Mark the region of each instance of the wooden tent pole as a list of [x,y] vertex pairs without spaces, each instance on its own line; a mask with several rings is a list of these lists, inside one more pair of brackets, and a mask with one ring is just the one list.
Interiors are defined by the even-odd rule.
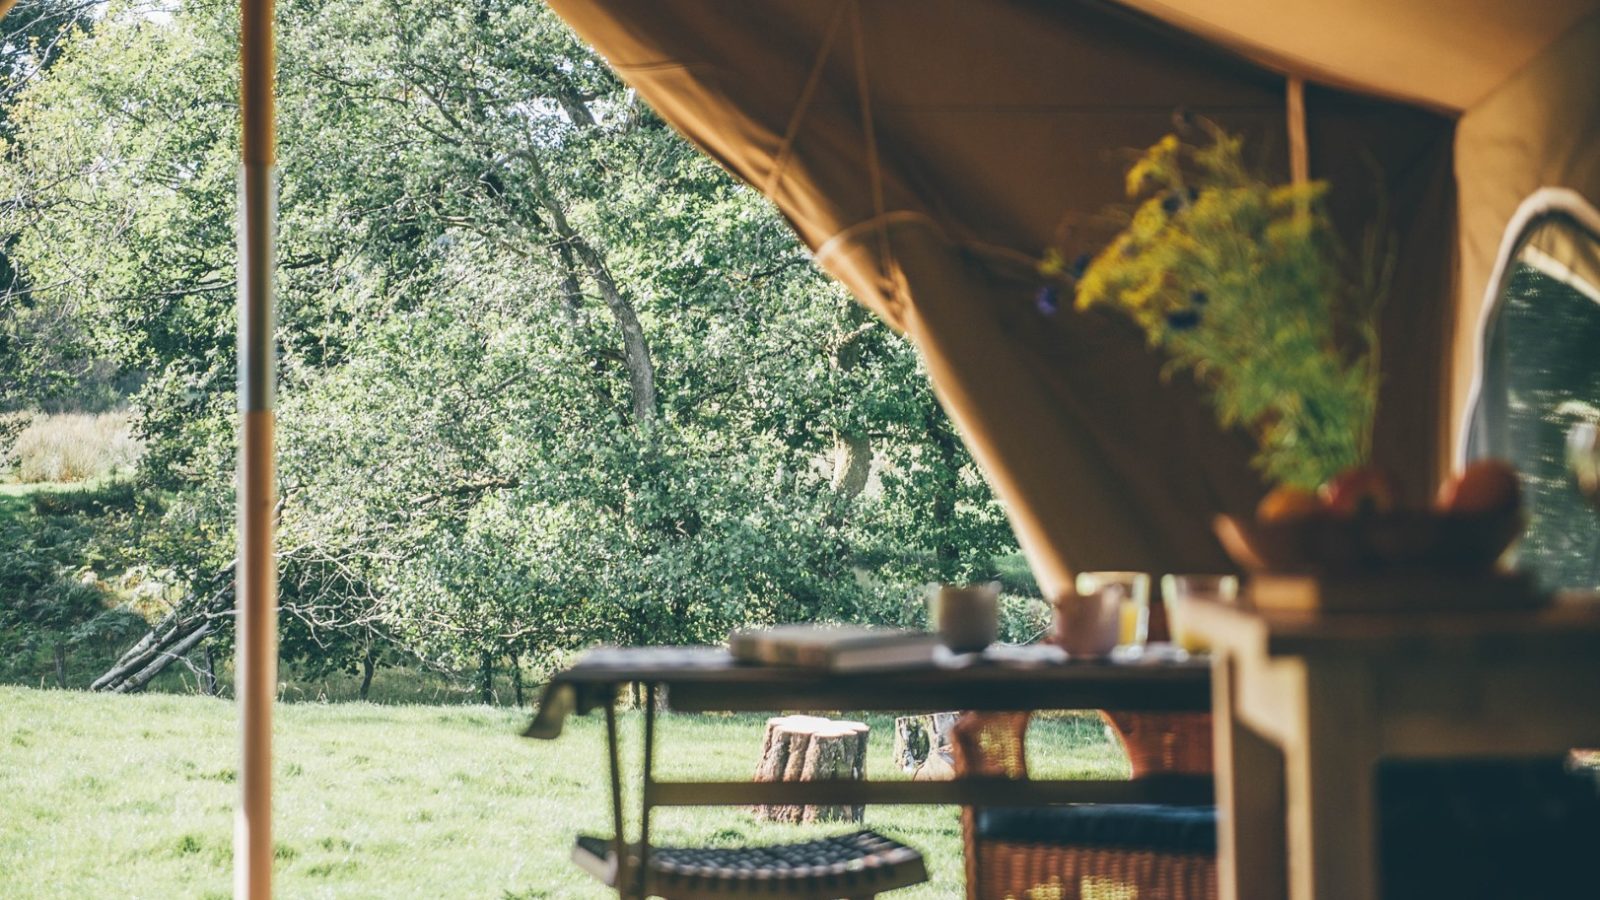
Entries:
[[276,213],[273,0],[241,0],[241,68],[242,162],[239,179],[238,253],[240,454],[237,490],[237,660],[235,678],[241,725],[240,804],[235,818],[235,900],[267,900],[272,894],[271,770],[272,764],[272,717],[277,675],[277,587],[274,539],[275,476],[273,407],[275,383],[273,272]]
[[1307,141],[1304,91],[1305,87],[1304,79],[1298,76],[1289,76],[1287,83],[1286,112],[1290,158],[1290,171],[1292,183],[1296,185],[1303,185],[1309,181],[1309,153]]

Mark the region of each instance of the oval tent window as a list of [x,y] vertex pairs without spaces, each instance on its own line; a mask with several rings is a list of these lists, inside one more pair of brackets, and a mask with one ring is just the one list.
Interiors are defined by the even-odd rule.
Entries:
[[1502,269],[1497,296],[1486,321],[1479,390],[1467,446],[1468,458],[1491,456],[1510,460],[1521,474],[1529,527],[1517,551],[1519,562],[1549,588],[1600,589],[1600,512],[1578,488],[1569,454],[1569,435],[1600,423],[1600,235],[1589,220],[1593,210],[1585,205],[1577,209],[1544,211],[1526,223]]

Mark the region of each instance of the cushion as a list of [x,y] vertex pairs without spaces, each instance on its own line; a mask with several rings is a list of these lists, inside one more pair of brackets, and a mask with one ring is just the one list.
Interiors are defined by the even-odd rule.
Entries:
[[980,808],[975,815],[978,839],[1023,843],[1101,846],[1169,852],[1214,854],[1216,850],[1216,814],[1214,806],[1181,806],[1146,804],[1072,804],[1037,808]]
[[1430,900],[1439,896],[1460,900],[1597,896],[1594,856],[1600,845],[1600,801],[1592,773],[1569,773],[1560,759],[1524,761],[1391,761],[1380,765],[1378,775],[1382,883],[1385,900]]

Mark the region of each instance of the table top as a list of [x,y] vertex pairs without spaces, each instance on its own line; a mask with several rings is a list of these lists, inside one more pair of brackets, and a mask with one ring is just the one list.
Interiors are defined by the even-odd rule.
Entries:
[[557,674],[545,688],[538,712],[525,735],[549,739],[558,735],[566,714],[583,714],[611,702],[620,686],[634,682],[664,686],[669,708],[681,711],[882,711],[925,712],[955,710],[1021,711],[1047,709],[1111,709],[1153,711],[1201,711],[1210,709],[1209,663],[1203,656],[1180,659],[1157,653],[1114,661],[1048,661],[1034,654],[962,656],[940,663],[882,671],[836,672],[810,668],[739,663],[721,647],[645,647],[637,648],[600,648],[584,653],[572,667]]
[[1188,624],[1216,647],[1257,650],[1269,656],[1359,655],[1367,657],[1394,655],[1423,658],[1521,655],[1600,657],[1600,595],[1584,592],[1558,593],[1549,604],[1534,609],[1392,612],[1388,613],[1257,611],[1242,603],[1238,605],[1194,600],[1188,611]]

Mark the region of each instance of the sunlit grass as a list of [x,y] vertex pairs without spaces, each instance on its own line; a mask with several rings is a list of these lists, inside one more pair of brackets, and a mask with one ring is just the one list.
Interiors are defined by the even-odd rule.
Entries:
[[22,483],[80,482],[109,475],[119,469],[130,467],[137,461],[142,450],[141,442],[132,434],[130,415],[124,411],[97,414],[65,413],[38,416],[15,437],[7,455],[14,464],[13,479]]
[[[278,896],[297,898],[437,897],[596,898],[607,895],[568,860],[571,841],[578,832],[607,833],[608,816],[603,729],[598,717],[575,718],[563,738],[546,744],[517,737],[527,713],[483,706],[394,706],[304,703],[280,705],[276,715],[276,831]],[[0,885],[6,898],[145,897],[224,898],[230,891],[232,815],[237,783],[236,711],[231,703],[210,698],[167,695],[119,696],[0,687]],[[663,718],[659,759],[667,778],[748,779],[759,751],[760,716],[670,715]],[[946,900],[962,895],[958,812],[950,807],[877,807],[867,811],[867,824],[924,851],[934,880],[894,897]],[[1096,718],[1062,717],[1036,723],[1029,751],[1040,774],[1117,777],[1127,770]],[[664,810],[652,824],[660,842],[729,844],[789,840],[843,830],[842,825],[810,828],[759,823],[743,808]],[[892,730],[888,717],[868,717],[872,730],[868,774],[889,777]],[[637,763],[639,717],[625,713],[626,761]]]

